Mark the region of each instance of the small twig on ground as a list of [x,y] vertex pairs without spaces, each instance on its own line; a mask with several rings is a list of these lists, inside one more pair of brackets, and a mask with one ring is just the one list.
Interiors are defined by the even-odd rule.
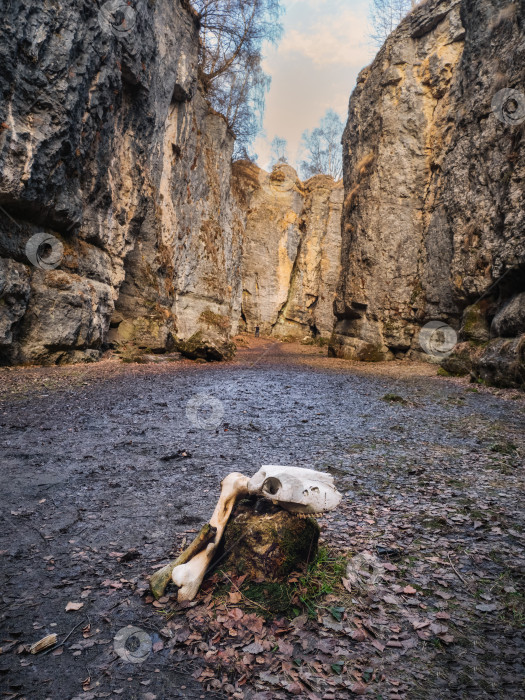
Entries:
[[78,628],[87,621],[87,624],[89,624],[89,618],[87,618],[76,625],[62,641],[62,642],[58,643],[52,647],[43,652],[40,656],[43,656],[51,652],[64,645],[65,643]]
[[463,583],[469,588],[469,584],[465,579],[458,571],[455,567],[450,558],[450,556],[447,552],[447,557],[451,566],[453,570]]

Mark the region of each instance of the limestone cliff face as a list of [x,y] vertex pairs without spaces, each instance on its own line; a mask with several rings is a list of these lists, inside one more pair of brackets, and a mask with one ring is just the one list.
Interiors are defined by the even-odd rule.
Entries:
[[336,183],[331,177],[319,175],[302,184],[293,168],[285,164],[277,165],[270,174],[250,163],[244,161],[235,165],[234,173],[237,189],[241,194],[247,215],[242,266],[242,327],[251,332],[259,325],[262,334],[280,337],[326,337],[331,334],[334,320],[333,305],[336,285],[340,269],[340,253],[341,239],[340,224],[343,195],[342,183]]
[[[213,112],[196,88],[198,30],[193,13],[182,0],[144,1],[125,6],[124,15],[112,14],[114,2],[96,4],[87,0],[29,3],[13,0],[4,7],[0,48],[0,355],[3,362],[56,362],[96,359],[108,341],[162,352],[191,337],[192,347],[210,358],[229,353],[228,341],[240,312],[242,217],[230,195],[232,137],[222,117]],[[44,238],[43,248],[32,250]]]
[[[525,77],[524,4],[499,0],[429,0],[414,10],[390,37],[371,66],[362,71],[350,103],[348,124],[343,138],[345,199],[343,217],[343,268],[336,301],[335,354],[360,359],[386,359],[418,352],[420,326],[437,319],[461,330],[460,339],[470,343],[469,332],[462,320],[465,310],[477,303],[489,331],[471,369],[488,380],[495,378],[501,346],[515,358],[508,366],[508,383],[520,383],[520,354],[523,362],[524,340],[507,343],[495,337],[517,338],[525,332],[523,307],[525,284],[525,190],[524,123],[502,123],[492,107],[493,98],[505,87],[524,92]],[[505,312],[512,321],[497,321]],[[509,110],[523,109],[518,100]]]

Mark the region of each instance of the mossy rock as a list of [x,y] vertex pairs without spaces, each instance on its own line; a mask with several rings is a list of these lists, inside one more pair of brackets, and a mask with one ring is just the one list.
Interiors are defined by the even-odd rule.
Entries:
[[464,342],[456,345],[450,356],[444,359],[441,363],[441,368],[452,376],[465,376],[471,374],[482,349],[480,346],[472,342]]
[[[320,528],[315,518],[301,518],[277,507],[260,501],[256,504],[251,500],[241,502],[237,507],[226,528],[223,540],[223,551],[228,553],[219,566],[226,571],[233,571],[240,575],[246,574],[249,581],[282,582],[286,580],[291,572],[299,570],[316,558]],[[264,512],[259,512],[261,504]]]
[[487,319],[483,309],[479,305],[475,304],[465,308],[463,313],[462,322],[459,334],[459,340],[463,342],[466,341],[479,345],[483,345],[489,341],[490,333]]
[[360,348],[357,355],[359,360],[365,362],[380,362],[385,361],[386,357],[385,353],[381,347],[372,343],[368,343],[361,348]]
[[176,349],[184,356],[194,360],[217,361],[231,359],[235,355],[236,347],[234,343],[226,341],[218,342],[205,337],[201,330],[199,331],[186,340],[178,339],[175,342]]

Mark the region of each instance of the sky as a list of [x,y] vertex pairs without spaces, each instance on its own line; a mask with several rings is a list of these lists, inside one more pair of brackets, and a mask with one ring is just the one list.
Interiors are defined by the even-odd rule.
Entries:
[[277,47],[267,46],[264,51],[265,57],[263,68],[272,78],[271,88],[266,97],[266,107],[263,125],[265,133],[253,143],[260,167],[268,168],[270,159],[270,144],[274,136],[287,139],[289,161],[293,166],[297,163],[302,132],[315,127],[328,108],[332,108],[346,120],[349,98],[361,69],[370,63],[376,52],[369,38],[369,0],[282,0],[285,11],[282,21],[285,30]]

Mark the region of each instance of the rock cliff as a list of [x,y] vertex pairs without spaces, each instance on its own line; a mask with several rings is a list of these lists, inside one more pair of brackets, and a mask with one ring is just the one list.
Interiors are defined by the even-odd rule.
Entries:
[[107,344],[159,352],[178,346],[190,355],[217,358],[230,354],[229,336],[236,331],[241,295],[240,262],[243,220],[230,195],[232,136],[221,116],[213,112],[197,88],[198,26],[190,6],[182,0],[143,0],[132,5],[111,0],[99,4],[86,0],[61,0],[51,3],[29,3],[13,0],[3,8],[0,53],[0,355],[3,363],[58,362],[96,359]]
[[234,165],[235,184],[247,214],[242,265],[242,314],[241,327],[252,333],[258,325],[262,334],[300,339],[331,336],[334,321],[333,306],[340,265],[341,232],[340,225],[343,194],[342,182],[336,183],[330,176],[318,175],[302,183],[293,168],[285,164],[277,165],[270,174],[245,160]]
[[[429,321],[441,321],[458,330],[461,343],[445,366],[452,371],[469,371],[489,381],[513,385],[525,382],[525,322],[525,193],[524,186],[525,80],[524,3],[499,0],[428,0],[417,7],[391,35],[372,64],[361,73],[350,101],[348,124],[343,139],[345,201],[343,215],[342,270],[335,307],[337,318],[332,352],[340,356],[369,360],[415,355],[420,350],[420,328]],[[469,321],[473,313],[480,321],[473,330]]]

